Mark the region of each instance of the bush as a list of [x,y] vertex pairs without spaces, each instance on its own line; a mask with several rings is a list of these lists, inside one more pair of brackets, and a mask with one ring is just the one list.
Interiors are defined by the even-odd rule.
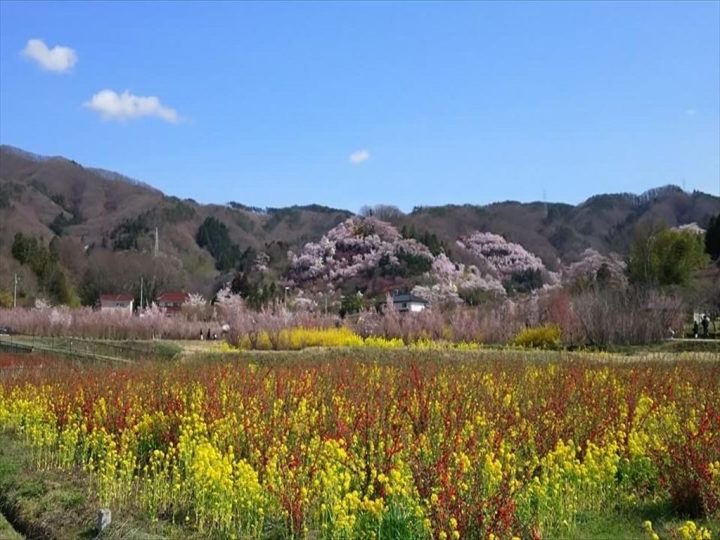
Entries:
[[10,293],[6,291],[0,290],[0,308],[11,308],[13,305],[13,297]]
[[151,351],[153,357],[162,360],[173,360],[179,357],[183,351],[183,347],[175,343],[169,342],[159,342],[154,344]]
[[560,327],[556,325],[544,325],[539,327],[527,328],[518,333],[513,342],[513,344],[524,347],[540,348],[545,349],[554,349],[560,347],[561,332]]

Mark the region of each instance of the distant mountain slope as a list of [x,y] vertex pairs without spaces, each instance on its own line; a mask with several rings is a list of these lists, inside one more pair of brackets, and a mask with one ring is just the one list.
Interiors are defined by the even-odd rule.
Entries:
[[641,195],[625,194],[596,195],[576,206],[559,203],[522,203],[509,201],[485,206],[466,205],[416,208],[409,214],[394,220],[395,224],[415,227],[415,229],[432,231],[442,240],[452,244],[459,236],[475,230],[497,233],[540,256],[549,268],[554,269],[559,260],[566,262],[574,260],[587,248],[593,248],[602,253],[616,252],[625,255],[628,251],[635,225],[644,220],[661,221],[672,227],[693,222],[704,228],[712,216],[720,213],[720,198],[700,192],[687,193],[674,185],[651,190]]
[[[160,253],[166,264],[179,271],[172,281],[175,286],[209,291],[220,276],[209,253],[196,244],[197,230],[206,218],[215,217],[227,227],[230,238],[242,252],[248,248],[271,253],[275,269],[283,267],[289,249],[314,240],[352,214],[346,211],[314,205],[260,210],[238,205],[201,205],[190,199],[181,200],[117,173],[84,167],[73,161],[58,157],[47,158],[7,146],[0,146],[0,263],[0,274],[13,263],[10,248],[16,232],[43,238],[46,242],[59,235],[61,246],[71,268],[70,274],[75,283],[79,283],[88,264],[82,264],[83,257],[89,263],[93,258],[114,259],[118,265],[126,265],[132,254],[151,254],[154,246],[154,230],[158,228]],[[0,289],[8,289],[8,284],[0,283]],[[128,284],[121,282],[119,288],[127,288]]]
[[[202,205],[190,199],[181,200],[118,173],[85,167],[66,158],[39,156],[10,146],[0,146],[0,288],[10,290],[9,275],[20,270],[27,293],[33,293],[33,279],[26,267],[20,268],[9,253],[15,232],[42,238],[47,244],[53,237],[56,252],[72,283],[79,289],[87,273],[100,272],[106,279],[104,288],[133,291],[138,274],[166,275],[157,287],[180,287],[207,293],[223,278],[212,255],[196,243],[197,230],[207,218],[215,218],[227,228],[227,236],[240,252],[266,252],[270,258],[270,277],[275,279],[288,269],[287,251],[316,240],[353,214],[348,211],[315,205],[261,210],[237,203]],[[626,255],[634,226],[644,219],[659,219],[672,226],[695,222],[705,228],[711,216],[720,212],[720,198],[699,192],[690,194],[670,185],[639,195],[623,194],[594,196],[579,205],[507,202],[486,205],[453,205],[417,208],[407,215],[400,214],[389,220],[400,229],[404,226],[418,234],[433,233],[452,250],[452,258],[464,263],[462,251],[453,249],[458,238],[476,231],[495,232],[537,254],[552,271],[562,262],[570,262],[589,246],[602,253],[614,251]],[[153,258],[155,228],[159,234],[159,256]]]

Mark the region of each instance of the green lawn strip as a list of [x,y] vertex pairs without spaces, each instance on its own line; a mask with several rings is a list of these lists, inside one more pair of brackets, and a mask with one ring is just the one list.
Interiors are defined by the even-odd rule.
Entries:
[[7,540],[22,540],[24,537],[18,533],[6,519],[0,513],[0,538]]
[[94,532],[94,514],[93,501],[89,500],[86,480],[80,472],[69,472],[53,470],[43,471],[35,471],[28,467],[27,461],[28,451],[8,435],[3,434],[0,438],[0,510],[19,532],[29,537],[72,538],[90,535]]
[[[91,480],[87,473],[79,469],[71,470],[50,469],[40,470],[34,468],[28,461],[30,454],[26,446],[10,434],[0,434],[0,511],[7,519],[15,530],[29,538],[55,538],[60,539],[97,537],[96,520],[100,504],[95,496]],[[153,522],[123,509],[112,509],[112,523],[99,537],[110,540],[124,538],[163,539],[200,538],[187,529],[165,521]],[[5,534],[0,524],[0,538],[14,538]]]
[[133,361],[151,358],[157,360],[171,360],[179,358],[184,350],[181,342],[166,340],[109,340],[82,338],[56,337],[13,336],[2,338],[2,343],[8,346],[13,345],[28,346],[33,347],[36,352],[67,354],[78,357],[95,358],[100,360]]
[[651,521],[654,530],[662,540],[669,540],[677,537],[674,531],[689,519],[693,520],[698,527],[704,527],[710,530],[714,539],[720,534],[720,521],[714,520],[685,518],[676,514],[668,502],[656,504],[645,504],[634,508],[616,509],[611,508],[603,512],[585,512],[576,516],[575,525],[570,532],[546,535],[547,538],[562,540],[649,540],[649,535],[643,528],[644,521]]

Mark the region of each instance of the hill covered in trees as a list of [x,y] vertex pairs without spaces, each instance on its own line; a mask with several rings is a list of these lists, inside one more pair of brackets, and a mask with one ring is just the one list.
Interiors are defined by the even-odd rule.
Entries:
[[[0,291],[11,291],[14,273],[20,274],[20,302],[30,303],[37,295],[90,304],[103,292],[130,292],[138,295],[141,276],[147,285],[145,293],[151,296],[163,289],[184,289],[210,296],[220,285],[232,281],[262,299],[288,286],[315,291],[322,288],[314,272],[337,290],[356,289],[380,293],[383,288],[394,286],[437,288],[442,282],[462,291],[466,284],[481,280],[485,289],[499,291],[499,284],[522,290],[547,283],[556,274],[587,258],[589,251],[603,257],[627,258],[637,224],[658,221],[673,227],[694,223],[705,230],[720,212],[720,198],[701,192],[688,193],[672,185],[641,194],[602,194],[580,204],[503,202],[487,205],[466,204],[416,208],[406,214],[391,206],[366,207],[360,212],[390,226],[374,225],[376,232],[362,231],[362,222],[349,211],[316,205],[261,209],[234,202],[207,205],[167,195],[145,184],[117,173],[85,167],[63,157],[42,157],[5,145],[0,149]],[[499,248],[506,256],[521,250],[529,254],[524,274],[506,274],[485,251]],[[329,267],[312,269],[320,253]],[[332,257],[321,253],[332,243]],[[155,253],[156,230],[159,250]]]

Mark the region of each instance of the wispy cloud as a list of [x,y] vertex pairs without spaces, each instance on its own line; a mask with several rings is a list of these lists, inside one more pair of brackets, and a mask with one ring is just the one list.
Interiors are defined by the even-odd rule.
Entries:
[[697,110],[693,108],[690,108],[685,111],[687,116],[689,116],[691,117],[696,115],[697,114]]
[[119,94],[112,90],[106,89],[94,94],[89,101],[85,102],[84,106],[100,114],[103,119],[123,121],[144,117],[156,117],[174,124],[180,122],[180,117],[175,109],[165,106],[161,103],[158,97],[152,96],[139,96],[131,93],[127,90]]
[[60,73],[64,73],[70,71],[77,62],[78,58],[77,54],[72,48],[58,45],[50,48],[40,39],[30,39],[22,51],[22,55],[37,62],[40,67],[45,70]]
[[349,160],[353,165],[357,165],[362,163],[366,161],[370,158],[370,152],[365,149],[360,149],[350,154]]

